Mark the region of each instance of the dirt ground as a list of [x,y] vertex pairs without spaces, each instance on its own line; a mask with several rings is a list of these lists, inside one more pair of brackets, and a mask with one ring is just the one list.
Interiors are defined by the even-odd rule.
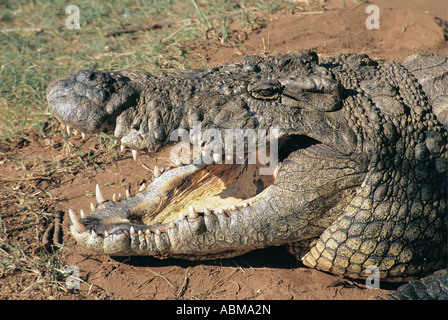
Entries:
[[[212,51],[206,55],[211,66],[226,61],[233,61],[238,59],[243,55],[274,53],[305,49],[315,50],[319,54],[324,56],[345,52],[354,52],[367,54],[372,58],[401,62],[408,56],[416,52],[431,53],[447,56],[448,52],[447,40],[448,34],[446,23],[448,15],[448,6],[446,1],[403,0],[358,2],[330,0],[322,4],[322,8],[317,11],[307,12],[300,12],[287,16],[274,16],[265,27],[248,35],[242,46],[237,48],[219,48],[218,52]],[[369,16],[365,9],[370,5],[378,6],[380,14],[380,29],[366,29],[366,20]],[[442,27],[436,18],[446,21]],[[341,9],[341,3],[346,3],[346,9]],[[247,36],[239,34],[239,38]]]
[[[160,260],[147,257],[113,258],[93,253],[78,247],[68,232],[70,221],[66,213],[63,217],[63,238],[67,248],[61,252],[66,263],[77,267],[84,282],[80,283],[80,289],[68,295],[64,292],[63,298],[82,299],[104,298],[119,299],[230,299],[234,300],[253,299],[367,299],[373,295],[379,295],[398,285],[381,283],[382,290],[367,290],[363,281],[355,282],[307,268],[300,264],[281,247],[258,250],[237,258],[206,262],[191,262],[172,259]],[[230,36],[240,36],[244,40],[240,46],[204,47],[198,49],[198,55],[205,57],[209,66],[237,60],[244,54],[264,54],[304,49],[313,49],[323,56],[341,52],[360,52],[375,58],[401,62],[407,56],[416,52],[427,52],[448,56],[446,25],[440,24],[436,17],[444,21],[448,19],[447,4],[445,0],[400,0],[396,1],[373,1],[369,3],[346,1],[346,7],[342,6],[343,1],[326,1],[317,12],[295,12],[291,15],[275,16],[261,28],[253,32],[244,34],[234,29]],[[162,167],[168,163],[168,150],[159,153],[142,155],[136,163],[129,152],[112,162],[106,154],[97,164],[55,176],[53,180],[39,179],[26,181],[31,187],[47,191],[59,199],[57,209],[67,213],[67,208],[90,210],[89,202],[94,202],[95,184],[101,185],[106,199],[111,199],[113,193],[123,193],[128,185],[134,194],[142,182],[150,181],[154,164]],[[28,140],[4,149],[5,158],[0,160],[0,176],[9,178],[20,177],[23,169],[10,159],[22,159],[30,168],[37,156],[55,162],[64,159],[64,140],[59,134],[47,137],[31,133]],[[380,9],[380,30],[370,30],[365,27],[367,16],[365,10],[368,4],[376,4]],[[96,153],[100,149],[97,137],[91,137],[83,147],[85,154]],[[11,285],[20,281],[20,274],[15,273],[7,276]],[[52,292],[48,296],[32,297],[36,299],[58,298],[58,293]],[[68,139],[74,145],[81,145],[80,137],[75,136]],[[0,188],[12,187],[13,183],[3,180]]]

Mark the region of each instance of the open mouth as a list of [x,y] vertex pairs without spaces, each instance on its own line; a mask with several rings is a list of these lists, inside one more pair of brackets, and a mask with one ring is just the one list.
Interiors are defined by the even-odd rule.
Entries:
[[179,185],[169,191],[167,195],[161,200],[157,210],[146,212],[142,217],[142,224],[166,223],[193,210],[199,209],[203,212],[212,209],[218,211],[226,211],[244,205],[248,205],[251,200],[273,183],[274,179],[273,175],[260,175],[258,165],[248,164],[212,164],[200,169],[189,176]]
[[[266,164],[248,162],[248,153],[245,153],[242,163],[236,163],[236,157],[224,159],[224,156],[220,156],[219,164],[184,165],[180,167],[160,170],[156,167],[153,185],[142,191],[141,195],[144,200],[132,208],[128,219],[133,223],[148,225],[166,224],[178,218],[193,217],[197,214],[206,214],[210,212],[223,213],[236,210],[241,207],[248,207],[258,199],[269,186],[273,184],[283,162],[292,153],[300,149],[305,149],[320,142],[306,136],[298,135],[293,135],[279,139],[276,165],[272,168],[272,163]],[[147,197],[145,193],[154,194],[156,189],[160,195],[155,202],[153,197]],[[263,174],[263,168],[268,172],[272,174]]]
[[[96,234],[103,235],[112,232],[120,232],[121,223],[144,226],[163,230],[172,227],[176,220],[195,219],[200,215],[219,214],[230,214],[234,211],[251,206],[258,201],[274,182],[284,162],[294,152],[311,148],[322,143],[314,139],[303,135],[292,135],[281,137],[278,141],[278,149],[275,168],[272,164],[254,163],[248,163],[248,153],[245,153],[243,163],[237,163],[235,156],[232,160],[221,155],[218,164],[186,164],[160,169],[156,167],[154,171],[154,179],[152,183],[143,187],[135,196],[120,200],[106,201],[98,187],[96,191],[98,204],[90,217],[81,213],[81,220],[76,214],[71,214],[72,221],[76,232],[81,233],[95,229]],[[101,224],[97,222],[97,217],[104,216],[105,211],[115,212],[118,205],[121,212],[128,211],[119,217],[115,214],[107,215],[107,219],[102,219]],[[270,174],[262,174],[262,169],[269,169]]]

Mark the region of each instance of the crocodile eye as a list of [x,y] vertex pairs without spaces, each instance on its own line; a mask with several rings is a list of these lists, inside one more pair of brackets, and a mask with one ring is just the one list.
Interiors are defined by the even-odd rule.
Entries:
[[269,88],[265,89],[262,89],[256,92],[261,96],[268,97],[272,96],[277,93],[275,89],[274,91],[273,88]]
[[254,98],[261,99],[274,99],[278,98],[282,91],[282,89],[281,85],[278,81],[274,80],[274,81],[267,80],[267,81],[251,84],[249,84],[248,89],[251,93]]

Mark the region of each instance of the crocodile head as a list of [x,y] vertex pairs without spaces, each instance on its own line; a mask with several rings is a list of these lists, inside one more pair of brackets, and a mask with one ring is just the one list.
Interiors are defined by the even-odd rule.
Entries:
[[70,210],[72,234],[82,246],[111,255],[147,255],[193,259],[209,259],[235,256],[254,249],[273,245],[292,244],[292,251],[301,247],[300,258],[308,266],[354,277],[366,276],[369,265],[377,265],[383,277],[406,277],[439,267],[446,254],[446,200],[446,132],[432,114],[424,93],[415,78],[399,64],[375,62],[364,55],[348,54],[335,56],[319,62],[315,52],[304,51],[265,57],[246,57],[236,63],[202,70],[192,70],[151,74],[131,71],[113,72],[82,70],[51,83],[47,91],[48,102],[53,113],[64,124],[90,134],[112,127],[121,147],[132,149],[135,160],[139,151],[153,151],[174,141],[183,140],[173,146],[172,169],[154,169],[154,180],[134,196],[119,200],[105,200],[97,188],[97,205],[89,217]]

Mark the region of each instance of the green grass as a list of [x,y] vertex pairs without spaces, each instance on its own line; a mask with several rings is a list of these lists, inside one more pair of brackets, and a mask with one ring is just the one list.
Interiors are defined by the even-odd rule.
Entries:
[[[0,6],[0,34],[0,142],[19,137],[33,125],[39,127],[49,116],[45,96],[45,90],[49,82],[58,77],[82,68],[119,69],[168,70],[189,68],[194,57],[195,44],[204,40],[212,34],[220,44],[228,42],[228,31],[230,20],[235,21],[242,27],[250,27],[258,16],[268,15],[278,10],[283,1],[261,1],[249,0],[233,2],[223,0],[211,1],[190,0],[178,1],[169,0],[113,1],[80,2],[78,6],[80,11],[80,29],[67,29],[65,23],[69,15],[65,11],[66,7],[74,2],[59,0],[55,1],[45,0],[26,1],[6,0]],[[107,32],[143,26],[159,21],[175,21],[172,26],[159,29],[108,37]]]

